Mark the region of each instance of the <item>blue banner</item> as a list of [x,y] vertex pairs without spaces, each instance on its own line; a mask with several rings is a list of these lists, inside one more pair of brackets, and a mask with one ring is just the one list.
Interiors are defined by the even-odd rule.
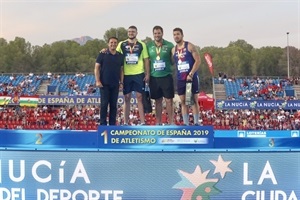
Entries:
[[221,137],[222,138],[226,137],[229,138],[275,138],[292,138],[299,137],[299,130],[225,130],[227,131],[221,130],[214,130],[214,137],[217,138]]
[[213,148],[213,126],[139,126],[138,128],[134,126],[99,126],[98,131],[101,135],[100,140],[100,148],[105,149],[120,149],[149,151],[154,150],[171,150],[194,149],[209,148]]
[[[55,95],[42,95],[44,96],[39,96],[38,105],[99,105],[101,101],[100,98],[100,96],[80,96],[82,95],[77,96],[63,95],[65,96]],[[119,95],[118,102],[118,104],[124,104],[124,97],[123,95]],[[136,100],[135,94],[133,94],[131,100],[131,104],[136,104],[137,102],[137,98]],[[7,105],[19,105],[19,103],[13,103],[14,99],[12,98],[11,102]]]
[[1,130],[0,139],[0,148],[19,149],[55,150],[56,149],[90,149],[96,151],[100,149],[103,150],[119,150],[142,151],[153,151],[170,150],[175,151],[187,149],[191,150],[195,150],[203,148],[213,148],[213,126],[207,126],[204,127],[200,126],[99,126],[99,130],[95,131],[45,130]]
[[261,100],[216,100],[216,109],[222,109],[226,110],[227,109],[274,109],[276,110],[281,109],[296,110],[300,109],[300,100],[291,100],[287,101],[281,100],[269,100],[265,101]]
[[[77,105],[95,105],[93,104],[99,105],[101,101],[100,98],[100,96],[40,96],[39,99],[39,105],[70,105],[68,104]],[[124,104],[124,96],[122,95],[120,95],[118,99],[118,104]],[[135,104],[138,102],[134,94],[131,99],[131,103],[134,104]]]
[[7,151],[0,151],[0,200],[117,200],[200,200],[219,200],[223,199],[234,200],[296,200],[300,198],[300,182],[299,178],[300,160],[300,152],[258,152],[254,153],[222,152],[215,153],[189,152],[174,153],[170,152],[143,152],[52,152],[30,151]]
[[280,131],[272,130],[274,131],[254,130],[243,130],[221,131],[215,130],[215,135],[214,142],[215,148],[237,149],[250,150],[254,149],[259,150],[275,150],[284,149],[288,150],[293,149],[300,149],[300,139],[298,130]]
[[45,149],[49,150],[62,149],[66,149],[75,148],[80,149],[89,148],[93,148],[98,149],[98,136],[97,132],[85,131],[72,131],[64,130],[66,131],[56,130],[1,130],[0,139],[0,147],[4,148],[27,149],[40,149],[38,150]]

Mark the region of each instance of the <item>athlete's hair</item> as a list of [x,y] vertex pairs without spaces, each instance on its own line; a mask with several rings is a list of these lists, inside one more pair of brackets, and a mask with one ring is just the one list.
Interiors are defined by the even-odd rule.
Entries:
[[137,32],[137,27],[132,25],[131,27],[130,25],[128,29],[135,29]]
[[116,37],[110,37],[108,40],[108,44],[112,38],[113,39],[114,39],[118,41],[118,38]]
[[177,27],[178,28],[174,28],[173,31],[173,32],[178,31],[183,35],[183,30],[182,29]]
[[153,33],[154,31],[155,30],[161,30],[163,34],[163,28],[162,27],[157,25],[158,26],[154,26],[153,29]]

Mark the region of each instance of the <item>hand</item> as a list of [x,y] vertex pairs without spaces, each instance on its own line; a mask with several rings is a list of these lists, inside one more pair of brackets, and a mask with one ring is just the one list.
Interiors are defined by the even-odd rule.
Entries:
[[145,83],[149,83],[150,77],[150,75],[149,74],[145,74],[145,76],[143,80]]
[[192,82],[193,78],[194,77],[190,74],[189,73],[186,79],[187,82]]
[[100,81],[96,81],[96,87],[102,88],[103,86],[101,82]]
[[102,48],[104,49],[100,50],[100,53],[107,53],[105,52],[109,49],[105,48]]
[[120,83],[119,86],[119,91],[123,91],[124,85],[123,87],[123,83]]

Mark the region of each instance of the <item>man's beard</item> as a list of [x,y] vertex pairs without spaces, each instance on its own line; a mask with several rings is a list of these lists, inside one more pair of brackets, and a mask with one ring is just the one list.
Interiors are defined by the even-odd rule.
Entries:
[[178,44],[182,42],[182,39],[176,41],[174,41]]
[[132,39],[130,40],[136,39],[136,36],[131,36],[133,37],[127,37],[130,39]]

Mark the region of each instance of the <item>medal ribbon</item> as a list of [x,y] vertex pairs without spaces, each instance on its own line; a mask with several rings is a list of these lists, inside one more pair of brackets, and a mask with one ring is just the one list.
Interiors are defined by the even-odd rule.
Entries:
[[181,49],[177,49],[177,53],[176,51],[178,59],[178,60],[182,61],[181,58],[182,60],[181,56],[183,52],[183,48]]
[[132,54],[137,41],[134,42],[133,46],[130,45],[133,43],[129,43],[129,42],[128,40],[129,50],[130,50],[130,54]]
[[160,45],[156,46],[156,51],[157,57],[160,57],[160,55],[162,44],[158,44]]

